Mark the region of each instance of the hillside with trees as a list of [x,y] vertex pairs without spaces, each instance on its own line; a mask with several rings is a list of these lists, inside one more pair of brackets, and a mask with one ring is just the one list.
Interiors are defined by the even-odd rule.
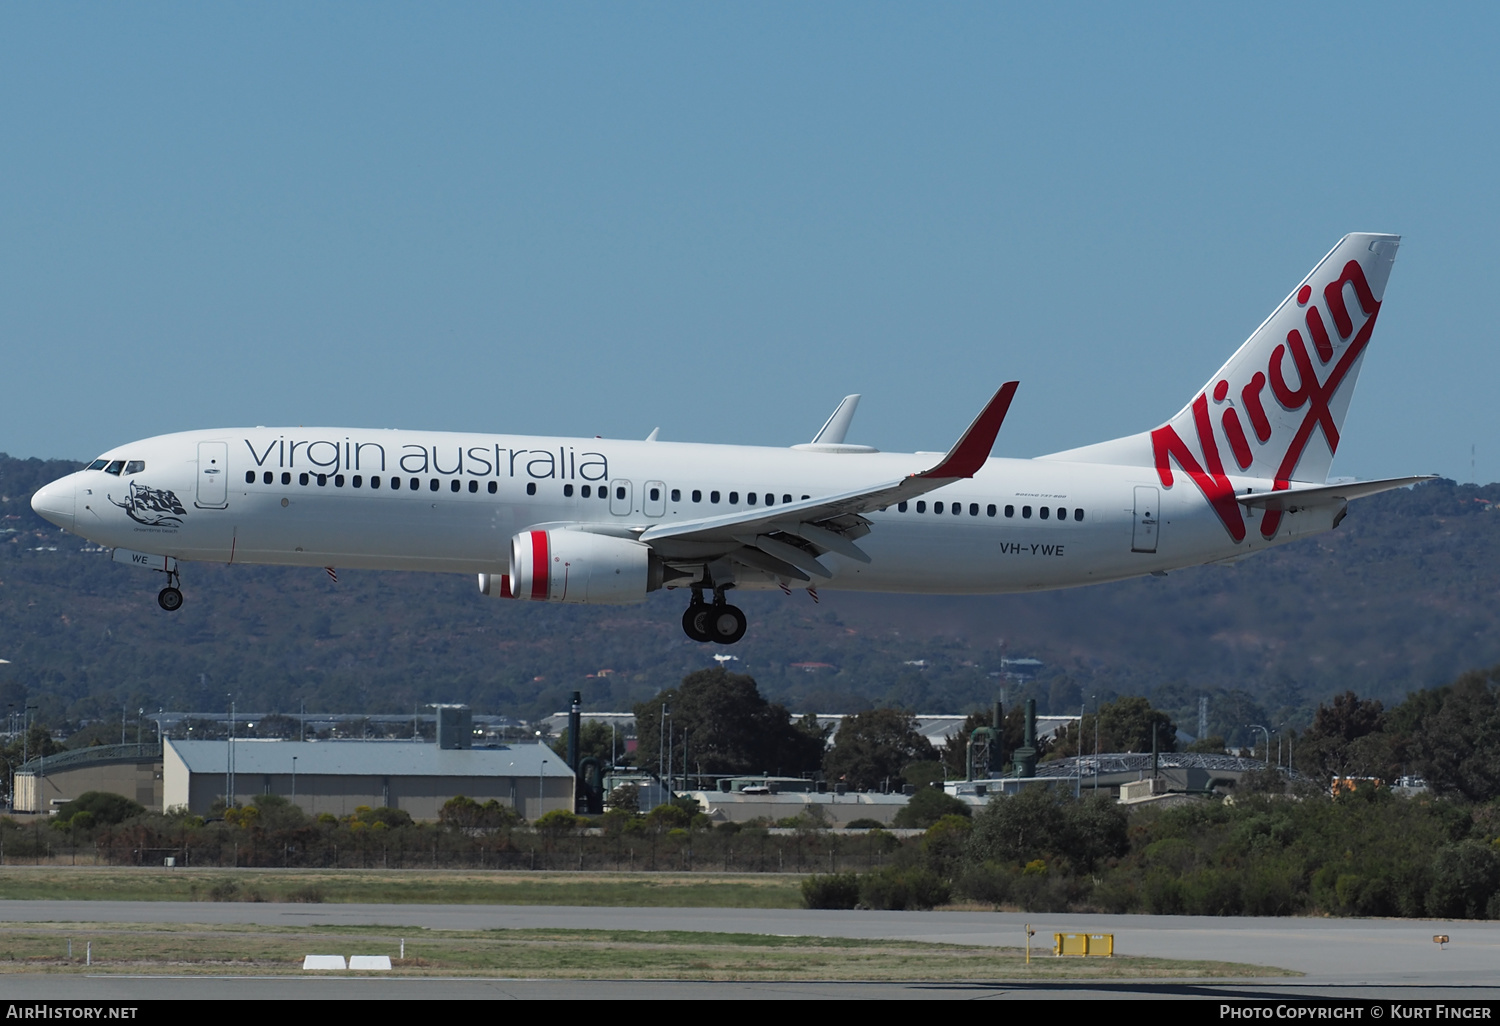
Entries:
[[[1469,668],[1500,663],[1499,517],[1492,515],[1500,488],[1439,482],[1356,501],[1339,529],[1227,566],[1045,594],[964,598],[802,593],[739,594],[752,626],[728,667],[753,676],[768,700],[795,711],[854,712],[885,705],[936,713],[986,708],[1003,689],[1008,703],[1035,696],[1043,712],[1072,712],[1125,695],[1145,695],[1188,733],[1196,734],[1199,697],[1209,696],[1210,733],[1247,744],[1243,723],[1308,726],[1317,705],[1349,689],[1392,706],[1412,690],[1448,684]],[[0,457],[0,659],[0,706],[38,703],[49,721],[116,718],[125,709],[219,710],[231,693],[242,710],[408,713],[422,702],[468,701],[477,711],[534,717],[565,709],[571,691],[582,690],[586,708],[626,710],[711,663],[715,649],[686,640],[678,624],[684,595],[661,591],[635,607],[558,606],[482,599],[471,577],[340,570],[336,584],[322,570],[192,564],[184,567],[185,607],[173,615],[156,608],[157,575],[124,565],[38,519],[28,507],[31,492],[76,464]],[[1010,672],[1018,655],[1042,660],[1042,671],[1024,679]]]

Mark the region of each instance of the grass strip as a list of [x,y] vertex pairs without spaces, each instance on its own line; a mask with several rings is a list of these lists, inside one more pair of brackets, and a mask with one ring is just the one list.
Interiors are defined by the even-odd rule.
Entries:
[[318,870],[79,867],[7,867],[0,868],[0,899],[25,900],[198,901],[244,901],[334,903],[558,905],[613,907],[679,907],[784,909],[801,907],[800,875],[697,873],[578,873],[453,870]]
[[[1233,963],[1130,957],[1067,960],[1034,954],[1028,966],[1021,950],[905,941],[673,931],[523,929],[478,931],[447,931],[383,926],[286,928],[249,925],[227,927],[184,924],[11,924],[0,927],[0,973],[142,973],[228,975],[300,974],[304,954],[390,955],[393,975],[513,978],[847,981],[888,980],[925,981],[1251,978],[1298,975],[1284,970]],[[85,967],[86,944],[93,962]]]

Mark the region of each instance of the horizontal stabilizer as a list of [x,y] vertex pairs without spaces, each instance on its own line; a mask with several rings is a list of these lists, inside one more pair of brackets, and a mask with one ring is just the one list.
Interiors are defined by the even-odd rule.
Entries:
[[1416,476],[1365,481],[1353,481],[1324,485],[1292,488],[1237,496],[1237,501],[1244,506],[1283,512],[1292,512],[1317,506],[1364,497],[1436,479],[1437,475]]

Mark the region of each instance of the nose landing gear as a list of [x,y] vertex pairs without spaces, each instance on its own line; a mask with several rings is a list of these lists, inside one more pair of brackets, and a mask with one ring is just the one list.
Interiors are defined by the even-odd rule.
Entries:
[[168,612],[174,612],[182,606],[184,599],[179,587],[180,583],[180,578],[176,570],[160,571],[168,574],[168,584],[158,593],[157,600],[161,609]]
[[694,596],[682,619],[683,629],[689,638],[700,643],[733,644],[743,637],[747,628],[747,620],[741,609],[726,602],[722,589],[715,589],[714,601],[710,604],[704,601],[701,589],[694,589]]

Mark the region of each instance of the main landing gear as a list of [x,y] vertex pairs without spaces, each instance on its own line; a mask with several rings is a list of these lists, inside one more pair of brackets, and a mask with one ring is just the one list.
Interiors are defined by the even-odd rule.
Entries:
[[183,596],[179,588],[180,578],[176,570],[171,571],[159,571],[168,573],[168,585],[158,593],[157,600],[162,610],[169,612],[175,612],[183,605]]
[[713,603],[704,602],[701,589],[695,589],[693,600],[683,615],[682,624],[685,632],[689,638],[700,643],[733,644],[743,637],[747,628],[747,619],[741,610],[725,601],[722,590],[716,589]]

